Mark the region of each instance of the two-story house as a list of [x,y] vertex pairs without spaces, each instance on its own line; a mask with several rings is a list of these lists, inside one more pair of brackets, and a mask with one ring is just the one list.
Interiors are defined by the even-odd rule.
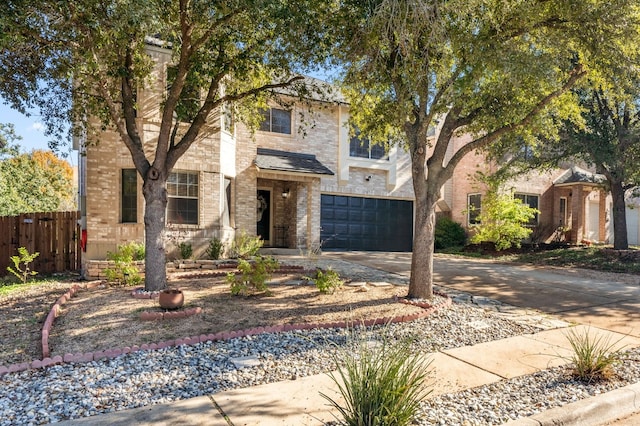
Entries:
[[[266,246],[302,249],[320,247],[325,249],[405,251],[412,250],[414,213],[410,158],[399,146],[388,151],[348,135],[349,105],[337,94],[334,98],[311,99],[303,105],[292,102],[292,108],[274,104],[263,112],[263,122],[254,135],[242,123],[235,123],[225,109],[216,115],[210,129],[177,163],[168,180],[167,234],[171,243],[190,242],[198,256],[213,238],[228,240],[242,232],[263,237]],[[142,181],[135,170],[130,154],[115,132],[104,131],[98,144],[85,146],[79,141],[80,161],[80,194],[85,260],[103,259],[121,243],[144,240]],[[576,243],[582,240],[607,241],[609,233],[609,204],[596,175],[575,167],[547,173],[535,173],[513,182],[515,195],[541,212],[533,223],[539,239],[548,241],[557,238]],[[471,153],[465,157],[444,189],[438,210],[467,227],[477,219],[471,211],[481,210],[483,189],[473,179],[474,172],[490,168],[482,155]],[[153,77],[157,83],[137,93],[137,118],[146,149],[152,154],[160,122],[160,110],[171,71],[171,53],[161,47],[149,45],[148,51],[155,63]],[[452,153],[467,140],[462,136],[453,141],[450,148]],[[560,237],[555,231],[561,226],[567,229]]]
[[[413,196],[408,155],[395,147],[387,154],[384,150],[349,136],[347,125],[349,106],[338,96],[332,99],[310,100],[313,105],[296,105],[286,108],[276,104],[264,111],[262,124],[253,135],[246,126],[234,122],[226,111],[219,112],[206,135],[196,142],[177,163],[168,180],[167,234],[171,242],[190,242],[199,255],[213,237],[228,241],[240,232],[262,236],[266,246],[300,248],[322,247],[351,250],[411,250],[413,230]],[[115,132],[107,130],[101,134],[99,143],[85,146],[79,140],[80,193],[85,260],[103,259],[121,243],[144,240],[142,180],[135,170],[130,154]],[[170,80],[172,54],[161,47],[150,45],[148,51],[155,63],[153,77],[158,83],[137,93],[137,118],[146,152],[153,153],[161,117],[160,107]]]

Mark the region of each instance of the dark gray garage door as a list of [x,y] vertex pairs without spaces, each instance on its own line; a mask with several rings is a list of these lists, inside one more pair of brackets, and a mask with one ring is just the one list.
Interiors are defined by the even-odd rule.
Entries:
[[329,195],[322,195],[321,202],[321,231],[322,249],[358,250],[377,251],[411,251],[413,236],[413,203],[410,201]]

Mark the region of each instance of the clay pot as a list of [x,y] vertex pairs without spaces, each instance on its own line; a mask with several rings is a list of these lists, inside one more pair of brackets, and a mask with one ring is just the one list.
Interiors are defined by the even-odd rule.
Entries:
[[183,306],[184,302],[184,296],[183,292],[179,289],[165,289],[159,293],[159,303],[161,308],[170,310],[173,309],[177,309]]

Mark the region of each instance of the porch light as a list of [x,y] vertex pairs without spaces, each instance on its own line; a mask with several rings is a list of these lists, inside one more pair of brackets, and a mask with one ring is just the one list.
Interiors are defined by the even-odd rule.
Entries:
[[282,192],[282,196],[284,199],[288,198],[290,194],[290,190],[288,188],[286,189]]

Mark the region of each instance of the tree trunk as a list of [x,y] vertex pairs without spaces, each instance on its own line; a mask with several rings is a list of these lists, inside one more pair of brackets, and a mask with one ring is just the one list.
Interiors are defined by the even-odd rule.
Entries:
[[[433,263],[435,232],[435,202],[429,194],[426,197],[422,196],[416,196],[416,218],[410,281],[408,294],[407,298],[426,299],[431,299],[433,296]],[[424,192],[416,188],[415,193],[420,194]],[[420,184],[426,186],[426,182]]]
[[146,177],[143,187],[143,192],[145,200],[145,213],[144,217],[145,229],[145,291],[159,291],[167,288],[166,265],[165,238],[165,219],[167,203],[166,184],[166,177],[162,175],[156,179]]
[[613,202],[612,215],[614,234],[614,249],[619,250],[624,250],[628,249],[628,241],[626,217],[625,192],[621,182],[611,182],[611,191]]

